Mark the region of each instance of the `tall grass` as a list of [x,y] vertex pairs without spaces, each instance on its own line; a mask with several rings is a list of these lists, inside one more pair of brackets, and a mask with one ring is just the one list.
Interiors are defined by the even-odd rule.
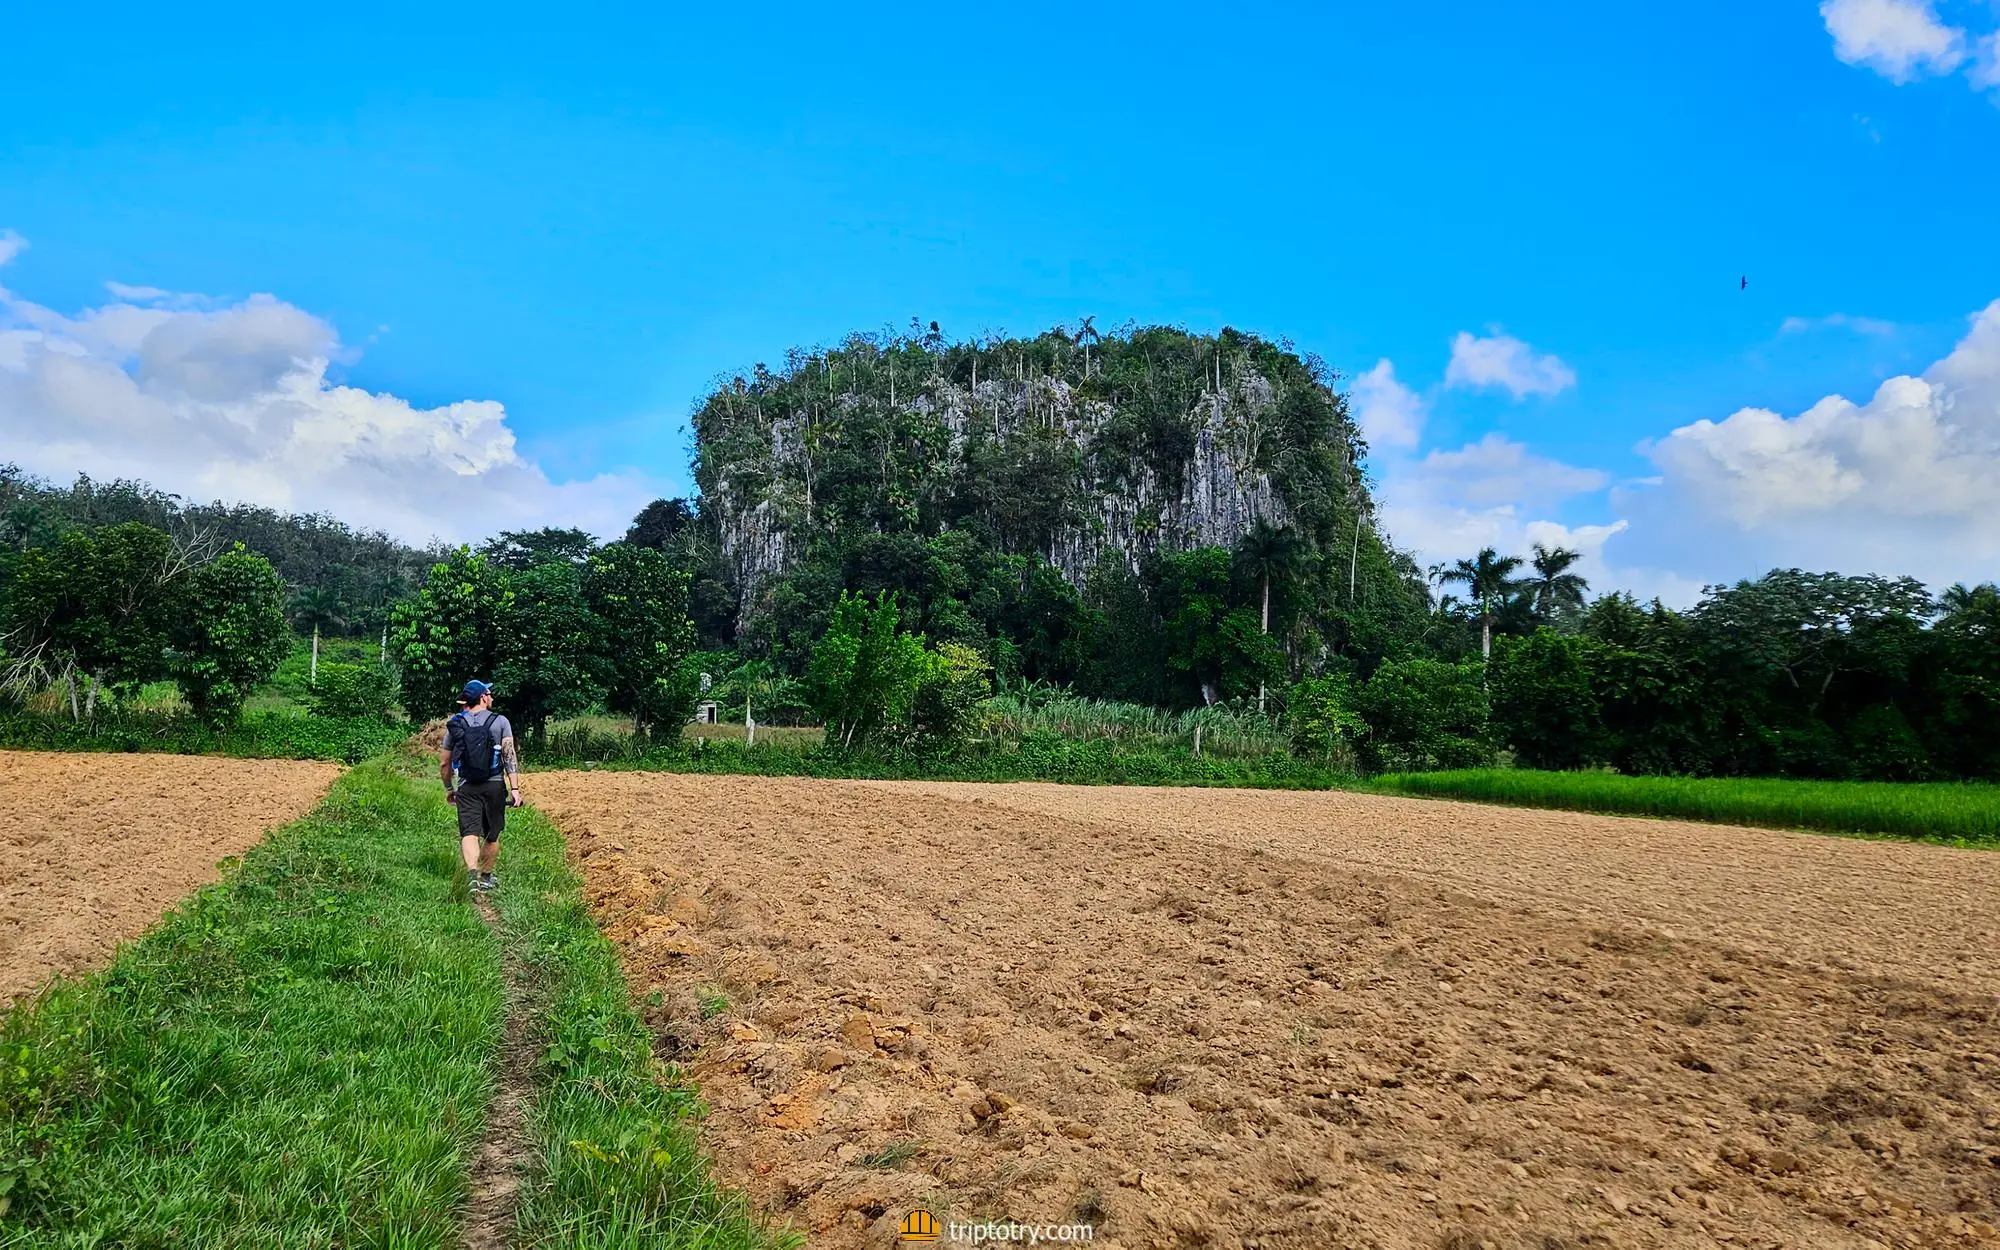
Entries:
[[1201,754],[1233,759],[1250,759],[1288,750],[1290,744],[1274,716],[1214,706],[1177,712],[1147,706],[1063,695],[1047,699],[1004,693],[985,702],[984,734],[992,738],[1018,740],[1032,734],[1053,734],[1080,742],[1101,741],[1166,750],[1194,751],[1196,729],[1201,729]]
[[1400,793],[1505,804],[1856,834],[1894,836],[1986,847],[2000,845],[2000,786],[1976,784],[1807,781],[1768,779],[1631,776],[1609,773],[1489,769],[1385,775],[1372,782],[1375,787]]
[[276,711],[246,711],[235,725],[208,727],[189,712],[109,709],[89,721],[72,721],[66,713],[0,712],[0,747],[37,750],[211,754],[250,758],[321,759],[358,763],[393,747],[409,736],[410,727],[369,719],[342,719]]

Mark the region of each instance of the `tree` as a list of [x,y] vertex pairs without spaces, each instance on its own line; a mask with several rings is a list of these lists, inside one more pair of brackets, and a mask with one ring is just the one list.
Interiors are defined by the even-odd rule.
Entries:
[[1931,758],[1958,776],[2000,782],[2000,705],[2000,588],[1987,584],[1971,588],[1955,587],[1944,596],[1945,614],[1933,629],[1927,654],[1915,682],[1920,710],[1917,717]]
[[1711,587],[1692,615],[1708,649],[1750,675],[1775,679],[1807,717],[1816,716],[1841,675],[1872,671],[1887,677],[1900,677],[1912,658],[1919,625],[1933,612],[1932,598],[1917,579],[1808,573],[1792,569],[1772,571],[1756,581],[1742,581],[1731,587]]
[[[1237,547],[1236,558],[1239,569],[1259,586],[1260,632],[1270,634],[1272,587],[1274,580],[1280,583],[1282,597],[1284,584],[1297,575],[1304,562],[1304,548],[1295,532],[1288,527],[1275,527],[1260,519],[1243,538]],[[1260,682],[1258,696],[1260,711],[1264,705],[1265,687]]]
[[1344,760],[1351,763],[1353,742],[1366,730],[1366,723],[1353,711],[1354,691],[1345,675],[1332,676],[1305,680],[1294,685],[1286,701],[1285,720],[1293,753],[1299,757],[1325,761]]
[[564,563],[576,566],[583,564],[597,548],[596,539],[581,529],[549,527],[530,531],[504,531],[483,545],[480,552],[499,567],[511,571],[521,571],[545,563]]
[[1231,606],[1231,554],[1222,548],[1209,547],[1161,554],[1149,566],[1164,637],[1167,668],[1192,679],[1202,705],[1210,705],[1226,697],[1245,695],[1280,673],[1283,655],[1275,642],[1263,632],[1253,611]]
[[1582,637],[1560,635],[1545,625],[1524,638],[1501,638],[1488,669],[1492,723],[1502,742],[1514,751],[1517,762],[1529,768],[1570,769],[1593,763],[1601,750],[1604,726],[1592,679],[1593,644]]
[[1465,584],[1476,607],[1481,628],[1481,653],[1483,658],[1491,658],[1494,624],[1504,605],[1522,585],[1513,575],[1523,562],[1518,556],[1499,557],[1494,548],[1486,547],[1472,560],[1461,559],[1439,574],[1439,581]]
[[843,591],[825,635],[814,648],[808,676],[809,695],[826,728],[827,741],[848,748],[902,722],[924,674],[923,637],[898,632],[899,608],[895,594],[877,594],[872,606],[864,597]]
[[1580,575],[1567,570],[1582,558],[1580,552],[1563,547],[1549,548],[1540,543],[1534,543],[1532,560],[1535,576],[1527,580],[1527,588],[1535,617],[1542,623],[1552,622],[1567,613],[1580,612],[1584,607],[1588,581]]
[[632,715],[638,728],[655,735],[677,735],[691,716],[699,695],[698,678],[687,662],[694,649],[694,627],[688,615],[688,574],[672,567],[666,556],[654,549],[619,543],[600,549],[585,568],[582,582],[585,601],[597,620],[601,651],[606,663],[607,703],[611,709]]
[[183,697],[200,718],[213,725],[236,721],[248,696],[273,673],[288,651],[289,629],[284,612],[283,582],[270,562],[238,545],[188,575],[176,612],[169,666]]
[[948,750],[963,744],[979,723],[981,703],[992,693],[991,667],[977,650],[960,643],[945,643],[923,654],[924,662],[911,703],[908,730],[919,745]]
[[347,608],[337,591],[320,586],[297,592],[290,604],[290,618],[295,627],[310,630],[312,639],[309,682],[317,683],[321,631],[338,632],[348,626]]
[[1356,709],[1367,729],[1359,741],[1364,763],[1373,770],[1422,770],[1484,766],[1492,761],[1489,740],[1489,704],[1482,667],[1469,664],[1450,664],[1428,659],[1412,659],[1382,664],[1356,694]]
[[[137,522],[68,532],[53,546],[30,550],[21,557],[8,598],[9,628],[17,652],[40,655],[47,670],[63,675],[73,716],[90,717],[101,687],[128,694],[144,683],[165,677],[170,631],[180,613],[173,599],[201,553],[177,550],[170,535]],[[88,683],[84,707],[78,709],[75,678],[80,673]]]
[[790,680],[778,671],[767,661],[752,661],[739,667],[726,678],[725,684],[732,693],[742,697],[746,746],[754,746],[756,729],[755,708],[769,698],[778,696],[793,684]]
[[624,642],[620,639],[607,647],[606,630],[585,601],[579,569],[565,560],[537,564],[510,576],[510,603],[500,622],[499,658],[492,675],[511,720],[528,735],[540,739],[549,720],[581,714],[600,698],[606,684],[607,653]]
[[504,631],[513,608],[513,594],[507,571],[462,546],[432,568],[421,590],[397,604],[392,612],[390,647],[401,669],[402,704],[415,720],[448,714],[463,683],[474,678],[490,680],[507,652]]
[[661,498],[648,503],[635,517],[624,538],[624,542],[630,545],[658,550],[667,549],[681,533],[696,524],[696,513],[686,500],[678,498]]

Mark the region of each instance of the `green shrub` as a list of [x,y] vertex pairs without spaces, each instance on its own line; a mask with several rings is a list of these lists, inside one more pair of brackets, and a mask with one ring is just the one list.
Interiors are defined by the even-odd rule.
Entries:
[[1494,729],[1522,766],[1541,769],[1571,769],[1597,762],[1602,756],[1606,739],[1603,717],[1592,680],[1594,643],[1580,636],[1564,635],[1544,626],[1528,636],[1496,638],[1488,673]]
[[1444,768],[1468,768],[1490,763],[1493,753],[1489,741],[1489,704],[1479,663],[1454,664],[1424,659],[1413,659],[1382,664],[1357,694],[1356,709],[1367,727],[1359,745],[1363,763],[1372,771],[1422,771]]
[[396,682],[387,674],[375,668],[343,663],[321,663],[316,682],[307,694],[307,703],[315,716],[384,721],[392,719],[397,697]]
[[910,713],[911,729],[917,741],[930,746],[952,748],[961,746],[972,736],[979,723],[982,703],[990,693],[990,667],[977,650],[963,644],[947,643],[923,655],[923,675],[919,678]]
[[1303,681],[1295,685],[1289,695],[1285,719],[1293,755],[1306,759],[1352,764],[1354,740],[1367,726],[1352,709],[1354,697],[1350,684],[1345,677],[1333,676]]
[[67,715],[23,712],[0,716],[0,747],[45,750],[210,754],[246,758],[321,759],[357,763],[395,747],[409,735],[407,726],[372,720],[251,712],[232,725],[218,727],[206,724],[189,712],[133,712],[120,710],[88,722],[71,721]]

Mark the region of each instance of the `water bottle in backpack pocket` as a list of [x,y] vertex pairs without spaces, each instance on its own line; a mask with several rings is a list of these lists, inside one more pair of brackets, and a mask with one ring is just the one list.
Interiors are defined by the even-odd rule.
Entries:
[[501,772],[501,743],[492,730],[498,717],[489,714],[483,721],[474,722],[467,713],[461,712],[454,717],[460,727],[459,769],[462,780],[469,783],[486,782]]

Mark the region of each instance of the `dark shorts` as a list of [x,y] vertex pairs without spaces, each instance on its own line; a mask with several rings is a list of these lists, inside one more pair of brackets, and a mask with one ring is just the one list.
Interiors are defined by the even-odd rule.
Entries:
[[497,842],[504,827],[508,793],[504,779],[496,777],[487,781],[462,783],[458,789],[457,814],[460,837],[479,837],[488,842]]

